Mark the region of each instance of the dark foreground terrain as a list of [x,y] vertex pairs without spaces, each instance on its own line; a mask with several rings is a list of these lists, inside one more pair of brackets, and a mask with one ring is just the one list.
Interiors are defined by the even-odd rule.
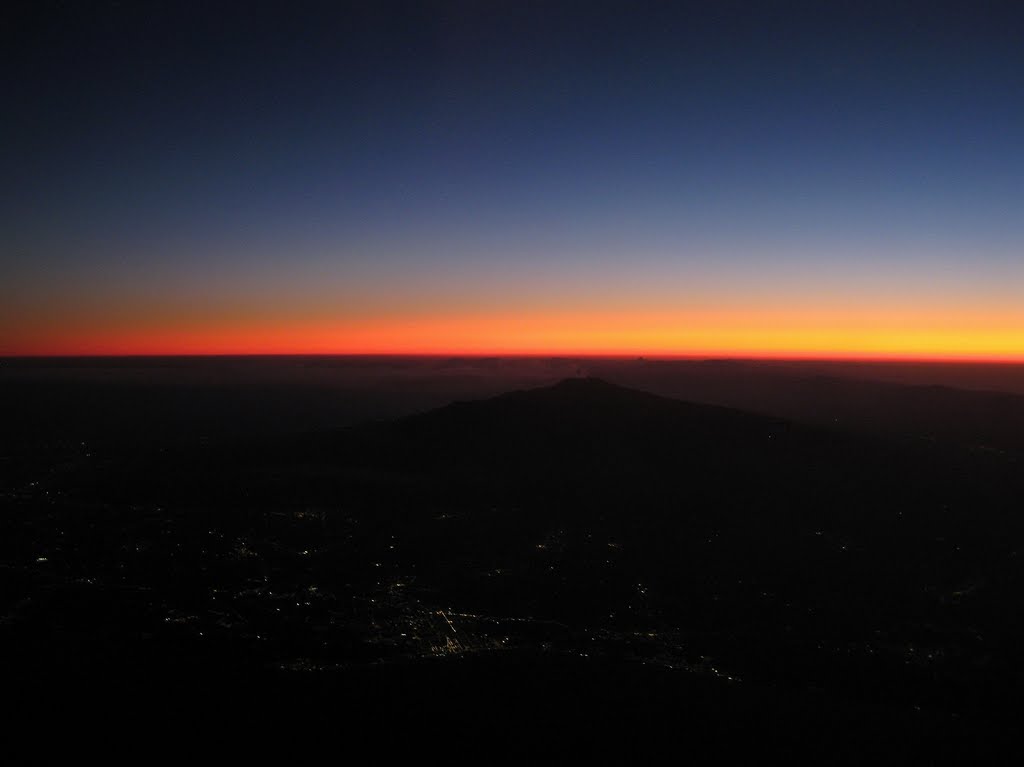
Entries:
[[470,747],[537,755],[552,749],[631,756],[660,744],[681,754],[782,752],[834,762],[866,758],[930,762],[973,759],[1014,746],[1024,686],[1023,471],[1010,440],[993,445],[762,415],[666,398],[585,377],[391,420],[334,429],[173,439],[73,438],[51,427],[45,440],[10,436],[5,444],[0,529],[0,662],[6,693],[27,720],[45,720],[101,740],[112,732],[239,735],[303,743],[312,738],[457,756]]

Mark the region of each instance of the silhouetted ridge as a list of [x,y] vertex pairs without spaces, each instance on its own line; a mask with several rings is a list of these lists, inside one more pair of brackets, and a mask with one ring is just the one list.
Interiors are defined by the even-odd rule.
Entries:
[[489,399],[454,403],[434,411],[404,419],[399,423],[422,424],[475,419],[480,427],[492,421],[514,418],[516,423],[530,423],[541,428],[570,420],[578,426],[590,425],[595,427],[625,420],[640,419],[644,421],[676,420],[683,418],[692,421],[721,420],[728,423],[738,419],[766,423],[778,420],[718,406],[690,403],[611,383],[603,379],[593,377],[566,378],[550,386],[509,392]]
[[402,453],[405,461],[431,463],[444,461],[470,465],[547,465],[561,470],[611,464],[618,466],[661,465],[666,472],[735,459],[739,449],[748,461],[766,449],[774,453],[791,427],[786,421],[710,405],[693,404],[613,384],[598,378],[569,378],[547,387],[510,392],[490,399],[468,402],[457,402],[437,410],[403,419],[390,426],[397,440],[395,454]]

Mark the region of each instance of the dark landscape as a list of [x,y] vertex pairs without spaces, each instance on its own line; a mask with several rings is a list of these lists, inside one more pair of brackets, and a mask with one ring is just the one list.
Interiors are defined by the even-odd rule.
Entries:
[[[837,761],[852,755],[965,754],[1011,742],[1024,683],[1021,549],[1024,545],[1019,394],[871,380],[869,367],[830,375],[780,363],[564,359],[222,359],[4,360],[0,372],[3,413],[0,628],[6,689],[31,710],[74,726],[115,717],[136,729],[259,725],[273,732],[363,733],[424,724],[489,744],[527,728],[536,747],[570,747],[580,732],[601,732],[583,749],[597,752],[684,738],[692,747],[743,753],[762,744]],[[650,391],[693,394],[692,402]]]

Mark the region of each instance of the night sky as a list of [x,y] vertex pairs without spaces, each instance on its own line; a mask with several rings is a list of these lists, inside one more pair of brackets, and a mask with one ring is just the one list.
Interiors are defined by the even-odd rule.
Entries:
[[321,353],[555,353],[1024,359],[1024,4],[1016,2],[705,3],[259,3],[36,2],[24,4],[5,18],[0,229],[0,354]]

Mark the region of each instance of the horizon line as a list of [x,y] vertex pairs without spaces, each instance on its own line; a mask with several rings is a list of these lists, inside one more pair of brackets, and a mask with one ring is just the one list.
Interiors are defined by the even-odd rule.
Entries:
[[594,353],[590,352],[458,352],[402,352],[201,352],[65,353],[0,354],[0,360],[167,359],[353,358],[366,359],[401,358],[434,359],[466,358],[471,359],[557,359],[561,358],[622,360],[691,361],[862,363],[969,364],[991,364],[1024,365],[1024,353],[1018,356],[925,355],[815,355],[805,354],[783,355],[733,354],[678,354],[627,352]]

